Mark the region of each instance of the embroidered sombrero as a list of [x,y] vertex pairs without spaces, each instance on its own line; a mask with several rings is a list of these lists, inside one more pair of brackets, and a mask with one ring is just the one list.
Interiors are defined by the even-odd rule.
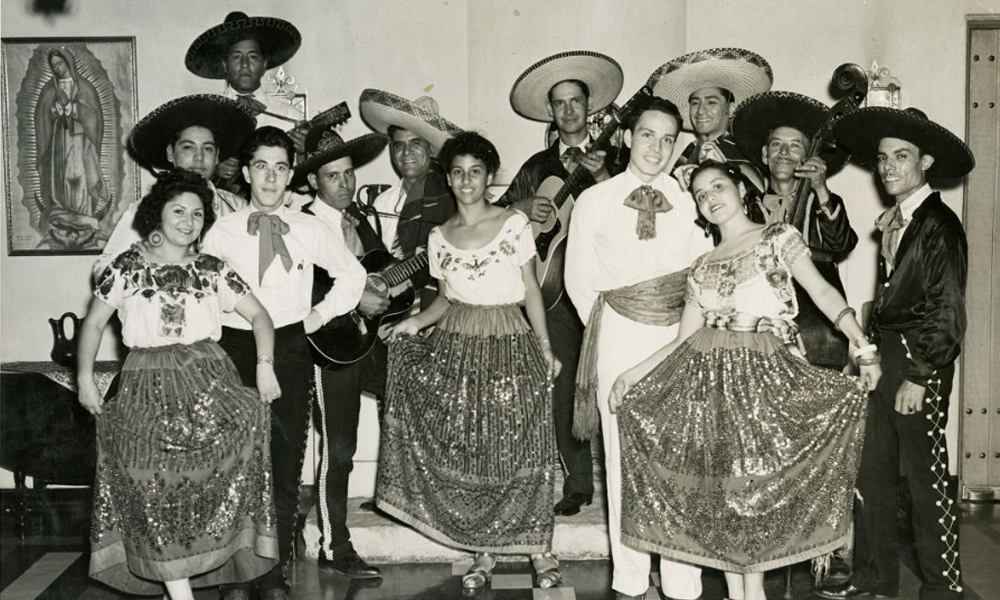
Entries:
[[[792,92],[780,91],[773,91],[755,95],[746,99],[736,108],[732,128],[734,138],[742,153],[752,161],[763,172],[767,168],[762,159],[762,149],[768,142],[769,133],[779,127],[791,127],[803,133],[809,141],[821,128],[829,110],[827,106],[813,98]],[[848,151],[837,143],[834,147],[821,147],[819,155],[826,162],[828,175],[838,171],[848,161]]]
[[866,107],[845,116],[835,125],[834,132],[837,138],[851,153],[852,161],[873,169],[880,139],[887,137],[903,139],[917,146],[921,151],[934,157],[934,162],[926,172],[927,178],[958,178],[968,174],[975,166],[975,159],[971,150],[962,140],[942,126],[932,121],[920,110],[913,108],[903,110],[884,107]]
[[365,88],[360,97],[360,112],[363,119],[371,128],[380,133],[388,135],[389,126],[396,126],[411,132],[427,141],[432,149],[432,153],[436,155],[445,141],[453,135],[461,131],[459,127],[440,116],[437,102],[432,97],[424,96],[412,101],[381,90]]
[[138,164],[149,170],[173,168],[167,159],[166,148],[176,134],[191,126],[201,126],[213,131],[220,161],[235,155],[243,143],[256,128],[256,121],[249,109],[234,100],[215,94],[200,94],[186,96],[172,100],[155,109],[138,122],[134,127],[128,141],[128,149]]
[[378,133],[370,133],[345,142],[341,136],[331,129],[312,129],[305,141],[305,158],[296,168],[291,187],[296,188],[304,186],[308,175],[327,163],[348,156],[352,158],[352,165],[356,169],[370,162],[381,152],[388,142],[388,137]]
[[273,17],[257,16],[251,17],[242,12],[230,12],[222,23],[215,26],[198,36],[189,48],[186,55],[185,64],[189,71],[201,77],[211,79],[225,79],[224,59],[229,47],[233,44],[250,38],[258,41],[266,58],[268,69],[284,64],[296,53],[301,44],[301,34],[294,25],[287,21]]
[[517,113],[529,119],[546,122],[553,120],[548,111],[548,93],[555,84],[567,80],[574,79],[582,81],[589,87],[592,104],[591,113],[604,109],[614,101],[621,91],[624,79],[623,72],[620,66],[614,59],[599,53],[587,51],[571,51],[557,54],[546,58],[527,68],[514,83],[510,95],[510,101],[513,108]]
[[733,94],[735,105],[752,96],[769,90],[773,82],[773,72],[766,60],[756,53],[741,48],[713,48],[690,53],[674,59],[661,66],[652,74],[647,83],[655,95],[669,100],[679,107],[684,123],[684,127],[691,130],[689,98],[695,91],[708,87],[724,88]]

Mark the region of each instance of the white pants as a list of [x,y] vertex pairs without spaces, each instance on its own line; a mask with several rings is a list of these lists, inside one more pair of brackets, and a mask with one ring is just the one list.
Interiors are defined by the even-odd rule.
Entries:
[[[662,327],[646,325],[627,319],[606,305],[598,341],[598,405],[602,423],[607,487],[610,543],[613,565],[613,578],[612,587],[615,591],[630,595],[642,595],[648,590],[651,558],[648,553],[623,545],[621,539],[621,478],[620,445],[617,417],[609,413],[608,400],[613,383],[621,373],[637,364],[674,339],[679,326]],[[699,567],[660,558],[660,574],[663,592],[667,596],[681,600],[695,599],[702,594],[701,571]]]

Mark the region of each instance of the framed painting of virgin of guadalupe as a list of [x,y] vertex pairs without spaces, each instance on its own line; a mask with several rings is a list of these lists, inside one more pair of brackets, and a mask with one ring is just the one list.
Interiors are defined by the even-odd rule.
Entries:
[[3,38],[2,43],[2,108],[6,235],[9,255],[99,254],[122,212],[139,197],[139,168],[126,153],[126,140],[136,121],[137,103],[134,37],[105,38]]

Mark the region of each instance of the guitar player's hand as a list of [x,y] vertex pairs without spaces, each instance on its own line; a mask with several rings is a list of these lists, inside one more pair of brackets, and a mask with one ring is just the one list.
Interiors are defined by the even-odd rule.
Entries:
[[513,203],[512,207],[525,213],[531,221],[542,223],[546,221],[554,209],[550,199],[538,196],[527,197]]
[[297,153],[301,154],[305,152],[305,140],[310,128],[307,121],[300,121],[293,129],[288,132],[289,137],[292,139],[296,152]]
[[358,307],[359,311],[368,316],[375,316],[383,313],[387,308],[389,304],[389,298],[386,296],[384,297],[376,291],[366,287],[362,294]]
[[324,323],[321,315],[317,311],[313,309],[303,321],[304,330],[306,334],[311,334],[318,330]]
[[237,158],[230,158],[218,163],[216,171],[219,177],[225,179],[231,179],[239,172],[239,162]]
[[591,150],[583,155],[581,163],[592,175],[597,182],[603,181],[609,178],[608,172],[605,166],[606,152],[602,150]]

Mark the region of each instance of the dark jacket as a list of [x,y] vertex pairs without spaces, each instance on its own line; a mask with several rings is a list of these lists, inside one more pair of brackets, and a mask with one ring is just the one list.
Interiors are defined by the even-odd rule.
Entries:
[[[384,249],[384,245],[369,223],[365,216],[356,204],[352,203],[345,211],[357,219],[359,223],[355,228],[361,241],[363,249],[366,253],[376,249]],[[314,265],[314,281],[312,293],[312,304],[314,305],[321,301],[336,280],[330,277],[327,271],[318,265]],[[315,200],[303,206],[301,210],[304,214],[314,215],[312,208],[313,204],[320,200]]]
[[950,366],[959,355],[966,325],[965,298],[968,258],[967,242],[963,226],[954,212],[943,203],[939,193],[934,192],[917,208],[900,241],[896,256],[896,268],[887,277],[884,258],[880,257],[879,283],[869,330],[874,343],[879,344],[881,331],[892,331],[902,335],[907,345],[910,364],[904,376],[909,381],[924,386],[937,370]]
[[[531,156],[524,164],[515,176],[504,195],[495,203],[499,206],[509,206],[515,202],[534,195],[541,183],[550,176],[556,176],[564,181],[571,175],[565,168],[560,158],[559,151],[559,140],[545,149]],[[575,188],[569,192],[575,198],[583,191],[596,183],[589,170],[584,172]],[[611,177],[617,174],[623,169],[617,167],[612,160],[612,152],[608,151],[605,165]]]

